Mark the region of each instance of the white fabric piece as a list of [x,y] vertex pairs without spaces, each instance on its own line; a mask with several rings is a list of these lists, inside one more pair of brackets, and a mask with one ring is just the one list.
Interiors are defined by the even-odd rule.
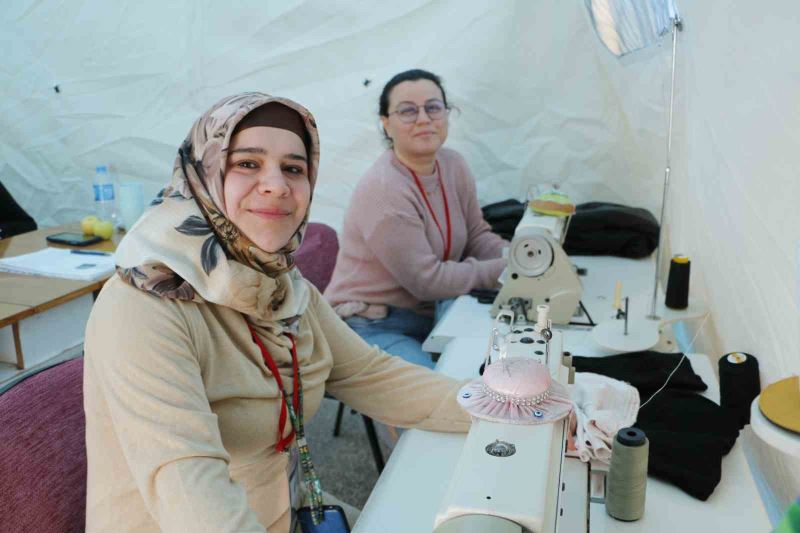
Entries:
[[610,462],[613,440],[619,430],[635,423],[640,403],[638,390],[627,383],[597,374],[578,372],[575,376],[575,383],[570,386],[570,395],[573,401],[573,414],[571,414],[571,422],[577,422],[574,441],[577,455],[582,461],[598,460],[606,463]]

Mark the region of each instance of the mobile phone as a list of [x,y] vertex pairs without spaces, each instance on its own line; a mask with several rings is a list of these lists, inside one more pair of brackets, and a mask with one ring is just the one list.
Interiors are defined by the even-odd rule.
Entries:
[[71,232],[62,232],[45,237],[47,241],[59,244],[64,244],[74,246],[85,246],[97,243],[102,241],[102,237],[91,235],[85,235],[81,233]]
[[313,524],[310,507],[303,507],[297,510],[297,517],[300,524],[302,533],[350,533],[351,529],[347,521],[344,511],[341,506],[335,505],[325,505],[322,507],[323,513],[323,521],[317,525]]

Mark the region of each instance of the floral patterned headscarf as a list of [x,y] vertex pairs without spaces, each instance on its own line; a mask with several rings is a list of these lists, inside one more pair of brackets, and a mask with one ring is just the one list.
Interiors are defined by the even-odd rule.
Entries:
[[115,256],[120,277],[132,285],[159,297],[200,302],[207,301],[233,308],[251,317],[257,323],[286,322],[301,315],[308,302],[307,288],[295,266],[292,254],[299,246],[308,220],[308,211],[294,234],[282,249],[273,253],[260,249],[231,222],[226,212],[223,191],[228,147],[237,124],[254,109],[272,102],[284,105],[300,114],[307,131],[308,169],[312,198],[318,169],[319,143],[315,120],[306,109],[290,100],[261,93],[244,93],[221,100],[197,120],[178,151],[170,184],[160,192],[147,211],[131,229],[119,245]]

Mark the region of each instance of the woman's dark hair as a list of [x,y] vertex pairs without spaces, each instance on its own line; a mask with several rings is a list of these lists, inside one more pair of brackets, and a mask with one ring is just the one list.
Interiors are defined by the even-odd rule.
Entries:
[[428,71],[420,69],[413,69],[399,73],[388,81],[384,87],[379,99],[379,116],[388,116],[389,98],[392,89],[399,84],[406,81],[416,81],[424,79],[435,83],[442,93],[444,105],[448,107],[447,97],[440,77]]
[[[450,107],[447,101],[447,97],[440,77],[428,71],[420,69],[412,69],[397,74],[388,81],[383,89],[379,99],[379,116],[388,117],[389,113],[388,109],[390,93],[394,87],[403,82],[408,81],[428,80],[434,83],[440,89],[445,107]],[[393,146],[392,140],[382,127],[382,132],[385,140],[389,147]]]

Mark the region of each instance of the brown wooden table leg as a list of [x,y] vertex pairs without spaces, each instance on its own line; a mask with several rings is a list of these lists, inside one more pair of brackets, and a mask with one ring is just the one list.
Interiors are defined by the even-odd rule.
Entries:
[[24,359],[22,349],[19,328],[19,322],[14,322],[12,325],[12,329],[16,354],[16,358],[17,362],[16,365],[19,370],[23,370],[25,368],[24,363]]

